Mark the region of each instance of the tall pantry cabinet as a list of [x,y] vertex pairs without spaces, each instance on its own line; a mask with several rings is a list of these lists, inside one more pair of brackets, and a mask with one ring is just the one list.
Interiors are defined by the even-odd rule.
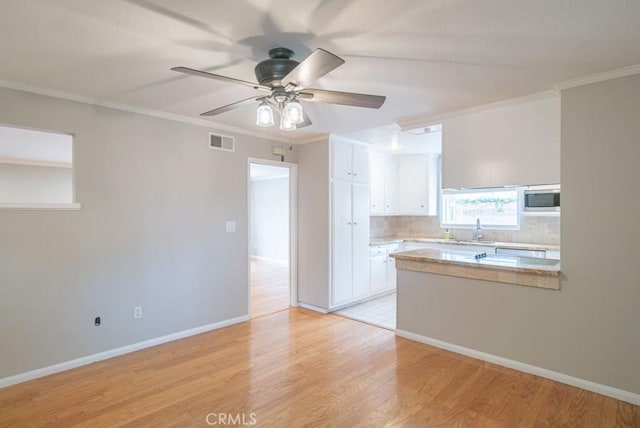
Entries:
[[328,140],[303,145],[298,148],[299,178],[299,222],[298,299],[301,305],[324,311],[331,311],[348,303],[369,297],[369,154],[366,145],[332,135]]

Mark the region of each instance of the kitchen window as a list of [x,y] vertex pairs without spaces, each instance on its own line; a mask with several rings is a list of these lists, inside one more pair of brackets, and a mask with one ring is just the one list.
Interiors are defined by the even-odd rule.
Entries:
[[519,208],[521,204],[522,191],[517,188],[493,188],[483,189],[443,190],[442,195],[441,227],[470,228],[475,227],[478,218],[483,228],[504,229],[519,229]]

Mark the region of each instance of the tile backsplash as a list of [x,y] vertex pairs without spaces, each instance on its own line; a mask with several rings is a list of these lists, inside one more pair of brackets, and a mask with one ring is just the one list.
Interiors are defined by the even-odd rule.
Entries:
[[[555,245],[560,245],[560,216],[522,216],[520,230],[499,230],[483,229],[484,238],[502,242],[513,242]],[[439,218],[435,216],[371,216],[370,221],[370,234],[372,238],[391,236],[436,238],[444,238],[445,229],[440,228]],[[450,229],[455,239],[466,240],[473,239],[474,229]]]

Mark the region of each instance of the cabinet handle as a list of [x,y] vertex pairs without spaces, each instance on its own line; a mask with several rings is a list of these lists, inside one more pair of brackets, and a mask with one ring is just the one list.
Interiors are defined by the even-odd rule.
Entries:
[[351,222],[347,222],[348,225],[352,225],[352,223]]
[[354,222],[353,225],[358,225],[358,223],[356,222]]
[[354,177],[355,176],[359,175],[357,173],[353,173]]
[[374,204],[372,204],[372,207],[374,208],[377,206]]
[[420,205],[420,208],[424,208],[424,205]]
[[347,172],[347,175],[352,175],[352,173],[351,172]]

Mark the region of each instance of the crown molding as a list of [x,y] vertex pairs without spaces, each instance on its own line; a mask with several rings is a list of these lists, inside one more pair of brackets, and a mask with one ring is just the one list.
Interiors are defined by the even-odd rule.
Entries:
[[216,122],[146,108],[133,106],[73,93],[42,88],[22,83],[4,80],[0,80],[0,87],[40,95],[71,101],[123,111],[158,118],[199,126],[220,131],[230,132],[247,136],[255,137],[281,143],[291,143],[290,139],[282,140],[270,135]]
[[58,168],[72,168],[72,163],[66,162],[49,161],[45,160],[26,159],[14,158],[0,157],[0,164],[7,164],[27,166],[53,167]]
[[509,99],[487,104],[461,109],[441,114],[417,116],[398,120],[396,123],[400,126],[401,131],[405,131],[421,127],[431,126],[450,118],[484,111],[539,100],[554,98],[560,96],[556,90],[550,90],[521,97]]
[[316,135],[313,136],[308,138],[296,141],[291,142],[291,144],[297,145],[301,145],[319,142],[326,141],[329,139],[331,134],[327,133],[326,134]]
[[555,89],[558,91],[609,80],[633,75],[640,74],[640,64],[630,66],[604,72],[565,81],[559,83],[555,85]]

